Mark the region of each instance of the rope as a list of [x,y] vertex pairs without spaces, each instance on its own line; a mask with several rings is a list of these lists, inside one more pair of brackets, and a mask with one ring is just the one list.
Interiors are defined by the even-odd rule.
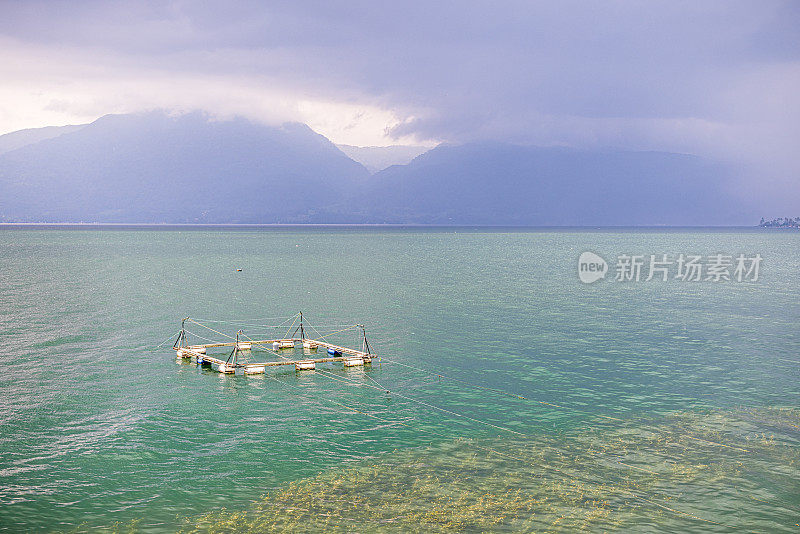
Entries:
[[[615,421],[623,421],[617,418],[600,414],[596,414],[579,409],[527,398],[523,396],[498,389],[473,384],[460,379],[433,372],[417,367],[392,360],[388,360],[382,357],[383,361],[407,367],[436,376],[466,384],[474,388],[491,391],[525,400],[532,400],[540,404],[566,410]],[[460,417],[473,420],[480,423],[525,436],[525,434],[493,424],[485,422],[432,405],[423,402],[403,395],[393,391],[396,396],[426,405],[432,408]],[[748,449],[732,446],[687,435],[681,433],[681,437],[712,445],[734,449],[750,453]],[[211,328],[189,318],[188,321],[223,336],[233,339],[235,338]],[[352,325],[348,327],[321,337],[317,340],[357,327],[359,325]],[[268,349],[264,349],[286,360],[290,359]],[[294,316],[294,320],[288,331],[293,327],[299,317],[299,313]],[[211,340],[192,334],[202,339]],[[380,388],[384,391],[389,391],[388,389]]]
[[311,325],[309,325],[309,328],[313,330],[316,334],[317,336],[321,336],[316,339],[321,339],[322,334],[313,326]]
[[[206,319],[195,318],[196,321],[207,323],[211,323],[226,324],[251,327],[274,328],[281,328],[300,314],[299,313],[287,318],[281,324],[258,324],[241,321],[229,321]],[[337,328],[351,325],[353,323],[343,323],[341,324],[328,324],[316,325],[320,328]],[[283,319],[283,317],[275,317],[274,319]],[[266,319],[272,319],[274,318],[263,318]]]
[[[488,426],[525,437],[532,437],[528,435],[508,428],[484,421],[433,405],[417,399],[399,393],[395,391],[391,391],[391,393],[400,397],[449,414],[466,419]],[[332,375],[325,371],[318,370],[318,373],[338,381],[344,382],[353,385],[351,381],[344,379],[340,379],[334,375]],[[380,388],[367,384],[356,384],[354,385],[371,387],[374,389],[382,389],[383,391],[390,392],[390,390],[384,388]]]
[[359,326],[357,325],[352,325],[348,327],[328,334],[323,336],[316,339],[318,341],[335,334],[340,333],[353,328],[357,328]]
[[[354,383],[348,380],[339,378],[331,374],[324,371],[318,371],[319,374],[340,382],[348,383],[349,385],[364,386],[394,394],[402,398],[460,417],[466,418],[482,424],[530,438],[532,436],[498,425],[479,420],[453,411],[438,407],[422,401],[391,391],[383,386],[367,374],[363,375],[369,380],[376,384],[376,387],[370,384],[358,383]],[[585,451],[585,453],[602,460],[609,459],[621,465],[630,469],[646,472],[653,475],[658,476],[659,474],[651,470],[629,464],[623,461],[618,457],[606,457],[597,452],[589,451]],[[694,439],[708,444],[717,445],[746,452],[750,452],[749,450],[742,448],[693,437],[684,434],[680,436],[690,439]]]
[[[351,380],[342,379],[325,371],[318,371],[322,376],[351,385],[362,385],[384,392],[393,393],[399,397],[451,415],[500,430],[531,438],[527,434],[440,407],[386,388],[368,374],[363,375],[374,384],[354,384]],[[523,400],[531,400],[540,404],[621,422],[621,419],[534,399],[500,389],[473,384],[465,380],[430,371],[422,368],[396,361],[383,359],[388,363],[392,363],[438,377],[461,383],[473,388],[513,397]],[[647,499],[623,489],[634,498],[685,517],[730,528],[734,527],[672,508],[652,500]],[[585,451],[583,452],[601,460],[609,460],[627,468],[645,472],[655,476],[660,475],[653,471],[626,463],[616,456],[604,456],[599,452]],[[335,401],[331,402],[348,410],[394,425],[398,424],[410,428],[414,428],[403,422],[387,420]],[[745,452],[752,452],[747,449],[682,434],[684,438],[711,445],[724,447]],[[308,327],[318,335],[318,340],[358,327],[358,325],[347,325],[346,327],[324,335],[315,327],[309,324]],[[524,459],[486,447],[474,444],[475,448],[527,463]],[[236,338],[202,324],[196,320],[186,318],[188,321],[229,339]],[[293,321],[284,339],[298,321],[299,313],[283,322]],[[451,436],[425,429],[416,429],[421,431],[451,439]],[[553,466],[547,466],[546,468],[574,478],[574,474],[567,473]],[[292,360],[279,353],[268,349],[260,348],[285,360]],[[242,333],[250,342],[260,347],[265,344],[256,341]],[[283,325],[247,325],[268,328],[279,328]],[[213,342],[214,341],[187,330],[186,332],[196,337]],[[289,387],[295,387],[281,381],[274,377],[269,377]],[[213,320],[207,322],[235,324],[230,322]],[[250,358],[244,353],[243,356],[246,363],[250,363]],[[171,336],[155,348],[159,348],[174,336]],[[793,363],[800,363],[792,360],[781,360]],[[473,441],[475,438],[461,438]],[[340,325],[328,325],[332,327]]]
[[[298,313],[284,320],[281,324],[275,325],[268,325],[228,321],[204,319],[197,319],[189,318],[188,321],[198,325],[215,333],[230,339],[235,339],[234,337],[209,327],[199,321],[209,323],[230,324],[255,328],[277,329],[284,327],[287,322],[292,321],[286,333],[281,339],[286,339],[299,318],[300,314]],[[349,324],[342,324],[320,325],[315,326],[304,323],[304,325],[313,330],[317,335],[317,340],[321,340],[332,335],[357,327],[357,325]],[[323,335],[317,328],[337,328],[345,325],[345,328]],[[267,319],[279,319],[282,317],[264,318]],[[201,339],[212,341],[199,335]]]
[[213,329],[198,322],[190,318],[187,318],[187,321],[191,322],[209,330],[213,332],[228,338],[233,339],[237,339],[233,336],[228,335]]
[[[734,526],[703,518],[691,513],[684,512],[638,495],[622,487],[617,487],[616,490],[623,494],[627,494],[638,500],[642,501],[684,517],[729,528],[736,529]],[[353,412],[393,425],[400,425],[413,430],[438,436],[450,440],[454,437],[442,433],[423,428],[416,428],[400,421],[393,421],[365,412],[331,399],[326,401]],[[533,466],[528,460],[488,447],[481,446],[475,443],[475,438],[463,437],[454,438],[472,442],[472,447],[495,454],[502,457],[512,459]],[[574,474],[568,473],[554,466],[546,465],[545,468],[554,471],[570,478],[575,478]],[[327,407],[316,398],[302,393],[305,398],[320,406]],[[302,388],[288,384],[271,375],[272,379],[287,387],[302,390]],[[553,479],[541,474],[535,474],[539,477]],[[627,465],[622,462],[616,461],[623,465]]]
[[[285,360],[289,360],[291,359],[287,358],[281,354],[272,350],[268,348],[263,348],[262,346],[261,350],[263,350],[267,352],[269,352]],[[255,341],[253,340],[248,336],[242,332],[242,336],[243,336],[248,339],[251,343],[261,346],[262,345],[266,345],[266,343]]]
[[205,323],[212,323],[229,324],[245,326],[276,328],[283,327],[288,321],[292,320],[296,316],[292,316],[287,318],[284,316],[279,317],[268,317],[260,318],[265,320],[276,319],[284,319],[284,321],[277,325],[267,325],[247,323],[243,321],[225,321],[221,320],[201,319],[196,319],[197,321],[201,321]]
[[[475,388],[487,390],[525,400],[530,400],[539,404],[566,410],[587,415],[594,417],[598,417],[623,423],[622,419],[600,414],[597,414],[576,408],[528,398],[517,394],[498,389],[476,385],[457,378],[451,377],[406,364],[381,357],[382,362],[392,363],[421,371],[431,375],[460,382]],[[723,447],[738,450],[745,452],[751,452],[750,450],[740,447],[733,446],[722,443],[694,437],[687,434],[678,434],[678,436],[687,439],[693,440],[711,445]]]
[[[462,383],[474,388],[491,391],[524,400],[531,400],[540,404],[606,419],[621,422],[621,419],[547,402],[533,399],[529,399],[524,396],[502,390],[473,384],[463,380],[430,371],[422,368],[392,360],[388,360],[382,357],[383,361],[407,367],[432,375]],[[420,403],[432,408],[460,417],[468,419],[506,431],[525,436],[525,434],[447,410],[403,395],[394,391],[393,394],[411,401]],[[750,450],[690,436],[682,433],[681,437],[712,445],[734,449],[750,453]],[[186,319],[191,322],[218,334],[231,339],[235,338],[204,325],[190,318]],[[332,335],[357,327],[359,325],[352,325],[316,339],[321,340]],[[268,349],[264,349],[286,360],[290,359]],[[299,313],[294,316],[294,320],[289,328],[289,332],[299,317]],[[192,334],[202,339],[208,339],[198,335]],[[385,388],[379,388],[383,391],[391,391]],[[370,385],[369,387],[380,389]],[[312,325],[312,329],[316,330]]]
[[285,334],[282,339],[286,339],[297,321],[297,318],[298,320],[300,314],[299,313],[294,316],[294,320]]
[[187,334],[191,334],[193,336],[205,341],[208,341],[215,344],[216,340],[208,338],[205,337],[192,332],[188,330],[186,330]]
[[[531,437],[523,433],[458,413],[387,389],[368,375],[364,375],[378,387],[368,384],[358,384],[382,391],[390,392],[402,398],[448,414],[525,437]],[[389,363],[393,363],[436,376],[462,383],[474,388],[490,391],[524,400],[532,400],[520,395],[495,388],[491,388],[470,383],[464,380],[429,371],[425,369],[391,360],[384,360]],[[712,524],[733,528],[729,525],[699,517],[693,514],[681,511],[642,497],[627,490],[622,490],[639,500],[679,515]],[[398,424],[409,428],[413,428],[406,423],[387,420],[359,410],[335,401],[331,402],[348,410],[392,424]],[[534,401],[540,404],[587,414],[617,421],[622,421],[619,419],[542,401]],[[746,449],[684,435],[683,437],[704,443],[750,452]],[[476,448],[488,451],[499,455],[528,463],[526,460],[486,447],[475,444]],[[620,461],[618,457],[611,457],[613,461],[628,468],[635,469],[657,475],[655,472]],[[235,338],[191,319],[187,320],[221,336],[231,339]],[[347,327],[316,338],[320,340],[356,327],[359,325],[348,325]],[[354,385],[351,381],[337,377],[324,371],[318,371],[322,375],[337,381]],[[432,434],[448,438],[452,437],[440,433],[424,429],[416,429]],[[286,335],[290,332],[299,317],[299,313],[292,317],[293,321]],[[569,476],[574,476],[549,465],[548,468]],[[287,360],[283,355],[268,349],[262,349]],[[254,342],[250,337],[242,333],[252,343],[263,346],[263,343]],[[194,336],[211,341],[208,338],[186,331]],[[174,336],[170,336],[156,348],[161,347]],[[284,385],[294,387],[281,381],[274,377],[270,377]],[[253,325],[271,328],[277,328],[281,326]],[[319,336],[320,332],[314,327],[309,325]],[[224,321],[207,321],[217,323],[227,323]],[[599,453],[589,453],[598,458]],[[249,363],[249,358],[245,355],[245,361]]]
[[390,389],[386,388],[379,383],[367,373],[363,375],[369,380],[376,384],[379,387],[384,390],[388,393],[390,393]]
[[456,381],[477,389],[485,390],[508,396],[517,398],[523,400],[530,400],[537,403],[558,408],[563,409],[616,421],[622,421],[622,419],[586,411],[575,408],[563,406],[548,402],[531,399],[521,395],[503,390],[474,384],[467,381],[427,370],[422,368],[388,359],[381,356],[381,361],[407,367],[441,378]]
[[381,357],[382,362],[392,363],[398,365],[411,368],[419,371],[439,377],[460,382],[475,388],[491,391],[504,395],[521,399],[528,399],[525,397],[518,394],[498,389],[473,384],[461,379],[456,378],[433,372],[428,370],[392,360],[386,359],[382,356]]
[[180,334],[180,330],[179,330],[174,334],[170,335],[167,339],[163,341],[160,344],[149,350],[154,351],[160,349],[164,344],[174,339],[175,339],[176,336]]

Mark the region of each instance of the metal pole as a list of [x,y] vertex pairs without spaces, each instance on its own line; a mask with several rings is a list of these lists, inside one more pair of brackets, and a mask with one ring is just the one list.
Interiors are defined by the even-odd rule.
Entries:
[[304,330],[303,323],[303,314],[301,310],[300,315],[300,329],[301,339],[304,340],[305,340]]
[[187,317],[182,320],[181,329],[176,340],[173,345],[173,349],[176,349],[180,347],[188,346],[188,339],[185,330],[185,321],[189,319],[189,317]]

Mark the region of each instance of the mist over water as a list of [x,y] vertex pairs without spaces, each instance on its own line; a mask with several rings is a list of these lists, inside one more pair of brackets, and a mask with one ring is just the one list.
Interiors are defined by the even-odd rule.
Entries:
[[[364,471],[384,482],[416,478],[445,481],[415,487],[443,507],[440,493],[460,486],[464,494],[524,488],[513,517],[502,517],[497,528],[552,528],[530,518],[591,511],[590,528],[642,528],[661,526],[726,531],[731,526],[776,530],[792,528],[792,513],[800,509],[797,469],[800,344],[799,234],[795,232],[653,231],[568,232],[441,229],[324,228],[117,230],[16,229],[0,229],[0,388],[0,529],[7,531],[90,528],[135,521],[141,530],[166,531],[197,524],[207,511],[263,511],[270,519],[291,529],[284,503],[304,500],[298,488],[314,493],[337,479],[342,493],[354,492]],[[226,376],[176,360],[170,345],[183,317],[223,321],[214,327],[231,336],[244,324],[267,324],[300,311],[312,325],[364,323],[373,348],[386,360],[367,369],[344,370],[334,364],[307,375],[279,369],[260,376]],[[613,275],[588,286],[577,279],[577,259],[584,250],[598,253],[612,265],[617,254],[759,254],[764,258],[758,282],[614,282]],[[580,477],[589,495],[612,494],[633,478],[637,496],[714,522],[681,516],[617,491],[611,512],[562,495],[555,487]],[[374,526],[432,525],[410,501],[379,518],[358,512],[340,514]],[[496,509],[475,507],[471,501],[458,509],[464,528],[490,528],[475,518],[499,516]],[[477,389],[434,373],[523,395],[521,399]],[[638,480],[627,466],[607,462],[612,457],[660,475]],[[503,449],[529,463],[522,465],[485,449]],[[452,478],[473,461],[467,481]],[[535,483],[546,463],[549,485]],[[699,467],[718,464],[717,479]],[[387,473],[368,473],[372,465],[387,465]],[[468,417],[452,415],[416,401]],[[431,370],[423,373],[400,363]]]

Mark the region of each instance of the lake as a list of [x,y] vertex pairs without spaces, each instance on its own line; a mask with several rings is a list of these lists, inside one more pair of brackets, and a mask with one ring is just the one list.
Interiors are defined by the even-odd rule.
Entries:
[[[796,531],[800,511],[800,232],[746,229],[550,229],[357,227],[167,228],[69,228],[3,227],[0,231],[0,531],[136,529],[147,532],[202,531],[217,527],[299,530],[588,530]],[[215,339],[280,323],[302,310],[307,323],[330,330],[362,323],[381,362],[351,370],[331,363],[304,374],[289,366],[253,376],[225,375],[176,358],[171,346],[185,316],[218,332],[189,323],[190,339]],[[711,255],[731,256],[730,280],[685,281],[675,277],[680,254],[701,256],[707,270]],[[589,285],[578,279],[578,257],[589,250],[608,261],[607,277]],[[644,257],[640,280],[615,280],[620,255]],[[758,274],[735,279],[737,255],[763,258]],[[667,280],[647,279],[650,254],[670,262]],[[342,333],[342,344],[359,342],[353,329]]]

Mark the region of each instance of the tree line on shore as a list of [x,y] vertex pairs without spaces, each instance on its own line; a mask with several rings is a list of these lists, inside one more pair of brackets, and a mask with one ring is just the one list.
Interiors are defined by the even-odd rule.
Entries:
[[780,217],[769,220],[766,220],[762,217],[759,224],[760,227],[768,227],[791,228],[800,228],[800,217],[790,218],[792,217]]

